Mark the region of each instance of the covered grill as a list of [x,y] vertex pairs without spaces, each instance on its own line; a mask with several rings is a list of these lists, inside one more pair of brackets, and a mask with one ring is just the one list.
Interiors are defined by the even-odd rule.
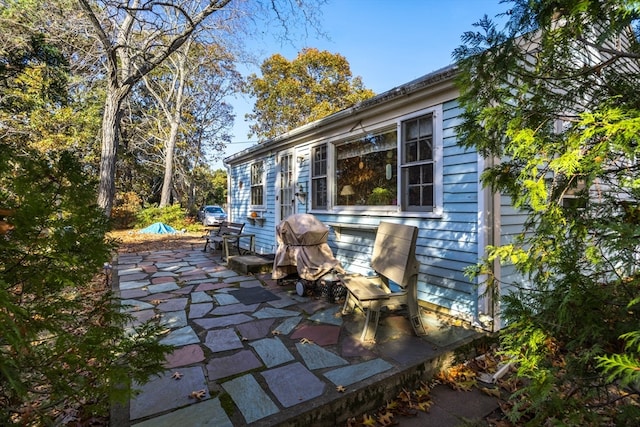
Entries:
[[309,281],[316,281],[332,271],[344,273],[339,261],[334,257],[331,249],[327,244],[329,228],[311,214],[294,214],[279,223],[276,227],[276,238],[278,245],[273,264],[272,279],[281,279],[295,273],[302,279]]

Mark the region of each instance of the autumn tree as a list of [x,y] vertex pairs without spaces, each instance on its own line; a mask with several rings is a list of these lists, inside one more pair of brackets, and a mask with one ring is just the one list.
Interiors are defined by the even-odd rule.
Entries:
[[252,113],[245,115],[249,119],[256,122],[250,126],[251,136],[256,134],[261,141],[277,136],[297,127],[321,118],[354,105],[375,95],[372,91],[364,87],[360,77],[353,77],[347,59],[341,55],[319,50],[314,48],[305,48],[291,62],[279,54],[274,54],[263,62],[261,66],[262,77],[252,74],[246,79],[245,92],[256,98]]
[[[477,23],[477,32],[467,32],[455,53],[460,69],[461,106],[465,109],[460,130],[461,141],[490,159],[501,159],[483,172],[482,183],[507,196],[528,217],[525,230],[510,243],[488,248],[487,262],[476,272],[487,274],[489,289],[510,288],[502,300],[502,313],[508,325],[502,334],[502,346],[518,367],[517,375],[525,385],[511,398],[509,416],[514,423],[530,425],[634,425],[640,417],[636,401],[640,376],[640,272],[638,268],[640,225],[640,121],[640,47],[635,29],[640,17],[639,2],[622,0],[579,0],[545,1],[516,0],[506,15],[504,29],[486,17]],[[496,282],[491,265],[496,260],[514,265],[523,280],[507,284]]]

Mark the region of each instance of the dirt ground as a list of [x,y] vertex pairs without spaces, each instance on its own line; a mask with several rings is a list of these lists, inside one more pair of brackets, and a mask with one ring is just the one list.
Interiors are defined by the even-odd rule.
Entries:
[[118,253],[131,253],[151,251],[172,250],[189,248],[204,247],[205,241],[203,237],[207,232],[203,227],[202,231],[171,234],[156,234],[140,233],[136,230],[121,230],[109,232],[108,236],[115,239],[119,244]]

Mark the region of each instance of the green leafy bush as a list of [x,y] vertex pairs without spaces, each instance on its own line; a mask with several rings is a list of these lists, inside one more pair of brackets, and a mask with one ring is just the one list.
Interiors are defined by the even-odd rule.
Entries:
[[164,355],[169,347],[158,345],[158,325],[146,324],[135,330],[125,330],[131,320],[130,316],[120,311],[119,301],[113,298],[108,280],[95,281],[112,255],[115,243],[104,238],[110,224],[95,202],[96,182],[86,175],[74,155],[66,151],[44,157],[39,152],[6,142],[0,142],[0,195],[1,207],[12,211],[10,221],[15,228],[8,234],[0,237],[0,380],[0,425],[54,425],[57,414],[71,403],[85,412],[84,416],[105,415],[113,399],[125,401],[131,397],[129,387],[116,387],[129,381],[144,382],[153,374],[163,370]]
[[201,225],[195,222],[191,216],[189,216],[187,210],[182,208],[178,203],[173,205],[161,208],[156,206],[147,207],[141,210],[137,213],[135,226],[141,228],[147,227],[147,226],[157,222],[161,222],[170,226],[177,230],[197,231],[197,230],[201,229]]

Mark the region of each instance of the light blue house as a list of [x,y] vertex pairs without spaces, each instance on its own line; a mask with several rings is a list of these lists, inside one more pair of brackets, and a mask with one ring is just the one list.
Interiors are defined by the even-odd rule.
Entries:
[[[488,161],[471,149],[463,149],[454,130],[460,121],[461,109],[457,102],[458,92],[453,81],[457,71],[455,65],[436,71],[376,96],[357,105],[240,152],[225,159],[229,174],[229,213],[233,221],[246,223],[245,232],[255,234],[257,253],[275,253],[275,226],[292,213],[310,213],[331,227],[329,245],[346,270],[367,275],[372,274],[369,262],[377,225],[381,220],[418,226],[419,232],[416,254],[421,265],[418,280],[418,298],[420,306],[473,322],[479,322],[488,329],[497,330],[501,325],[498,311],[481,286],[482,278],[472,281],[463,273],[466,268],[475,264],[485,255],[485,246],[504,243],[521,230],[524,217],[516,213],[507,199],[482,188],[479,178]],[[496,265],[497,277],[507,281],[512,270]]]

